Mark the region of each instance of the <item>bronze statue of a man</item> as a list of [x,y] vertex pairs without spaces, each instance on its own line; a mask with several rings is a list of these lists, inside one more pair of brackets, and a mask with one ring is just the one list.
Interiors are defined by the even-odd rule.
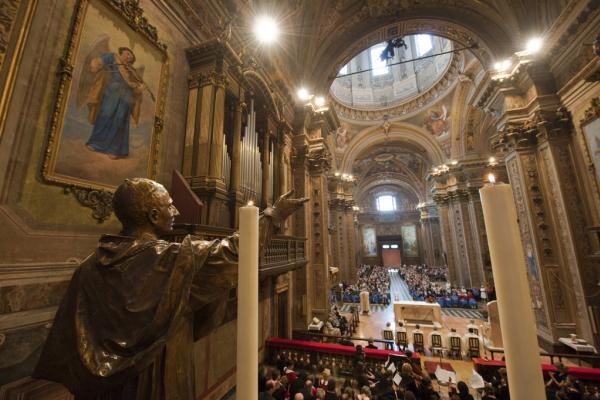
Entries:
[[[193,343],[194,315],[201,316],[203,334],[222,323],[228,293],[237,283],[238,234],[221,240],[205,241],[188,236],[180,243],[161,240],[160,236],[172,230],[173,219],[178,213],[166,189],[152,180],[137,178],[126,180],[116,191],[113,199],[114,211],[124,227],[119,235],[103,235],[95,252],[86,258],[74,274],[66,294],[61,303],[35,372],[34,376],[62,383],[79,399],[194,399],[194,367],[191,348]],[[261,247],[267,241],[274,225],[282,222],[308,199],[290,199],[291,192],[283,196],[262,214],[259,230]]]

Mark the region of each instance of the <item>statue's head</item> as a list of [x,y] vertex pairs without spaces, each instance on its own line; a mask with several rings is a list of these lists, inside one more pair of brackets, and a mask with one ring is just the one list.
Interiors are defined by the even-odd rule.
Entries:
[[152,180],[143,178],[134,178],[132,179],[126,179],[117,189],[113,198],[113,207],[115,214],[122,224],[124,231],[150,231],[158,235],[171,231],[174,218],[179,213],[172,203],[172,200],[167,190],[160,184]]

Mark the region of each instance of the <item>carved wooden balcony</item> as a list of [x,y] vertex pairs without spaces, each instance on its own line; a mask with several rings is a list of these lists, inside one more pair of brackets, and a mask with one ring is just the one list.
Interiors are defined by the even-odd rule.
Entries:
[[[259,278],[263,279],[269,276],[274,276],[303,267],[307,263],[305,251],[305,246],[306,238],[281,235],[274,235],[268,244],[259,261]],[[186,235],[190,234],[204,240],[211,240],[224,238],[233,234],[235,230],[228,228],[224,228],[205,225],[191,224],[175,224],[172,233],[166,235],[165,239],[173,241],[181,241]]]

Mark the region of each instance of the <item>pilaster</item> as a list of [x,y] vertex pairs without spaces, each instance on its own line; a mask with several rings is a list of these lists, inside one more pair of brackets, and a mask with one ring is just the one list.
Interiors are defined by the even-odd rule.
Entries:
[[241,62],[235,53],[228,44],[217,40],[210,40],[197,46],[185,50],[190,66],[188,101],[188,113],[186,123],[186,132],[183,167],[184,173],[189,178],[192,188],[206,205],[203,209],[202,223],[209,225],[229,226],[231,222],[229,198],[222,174],[222,159],[224,139],[225,95],[231,76],[230,70],[236,68]]

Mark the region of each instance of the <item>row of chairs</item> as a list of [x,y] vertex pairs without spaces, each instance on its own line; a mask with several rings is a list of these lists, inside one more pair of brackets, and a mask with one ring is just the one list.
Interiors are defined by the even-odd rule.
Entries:
[[[441,334],[431,334],[431,342],[429,348],[433,356],[438,355],[443,356],[443,352],[447,350],[448,357],[460,359],[462,356],[462,338],[458,336],[449,337],[449,348],[447,349],[443,346],[443,342]],[[480,342],[478,337],[469,337],[467,342],[469,347],[465,350],[470,358],[480,357]],[[424,334],[420,332],[413,332],[413,351],[420,353],[425,353]],[[399,350],[404,351],[408,346],[408,336],[406,331],[397,331],[395,340]],[[388,340],[394,340],[394,335],[392,330],[383,330],[383,339]],[[394,350],[387,343],[386,349]]]

